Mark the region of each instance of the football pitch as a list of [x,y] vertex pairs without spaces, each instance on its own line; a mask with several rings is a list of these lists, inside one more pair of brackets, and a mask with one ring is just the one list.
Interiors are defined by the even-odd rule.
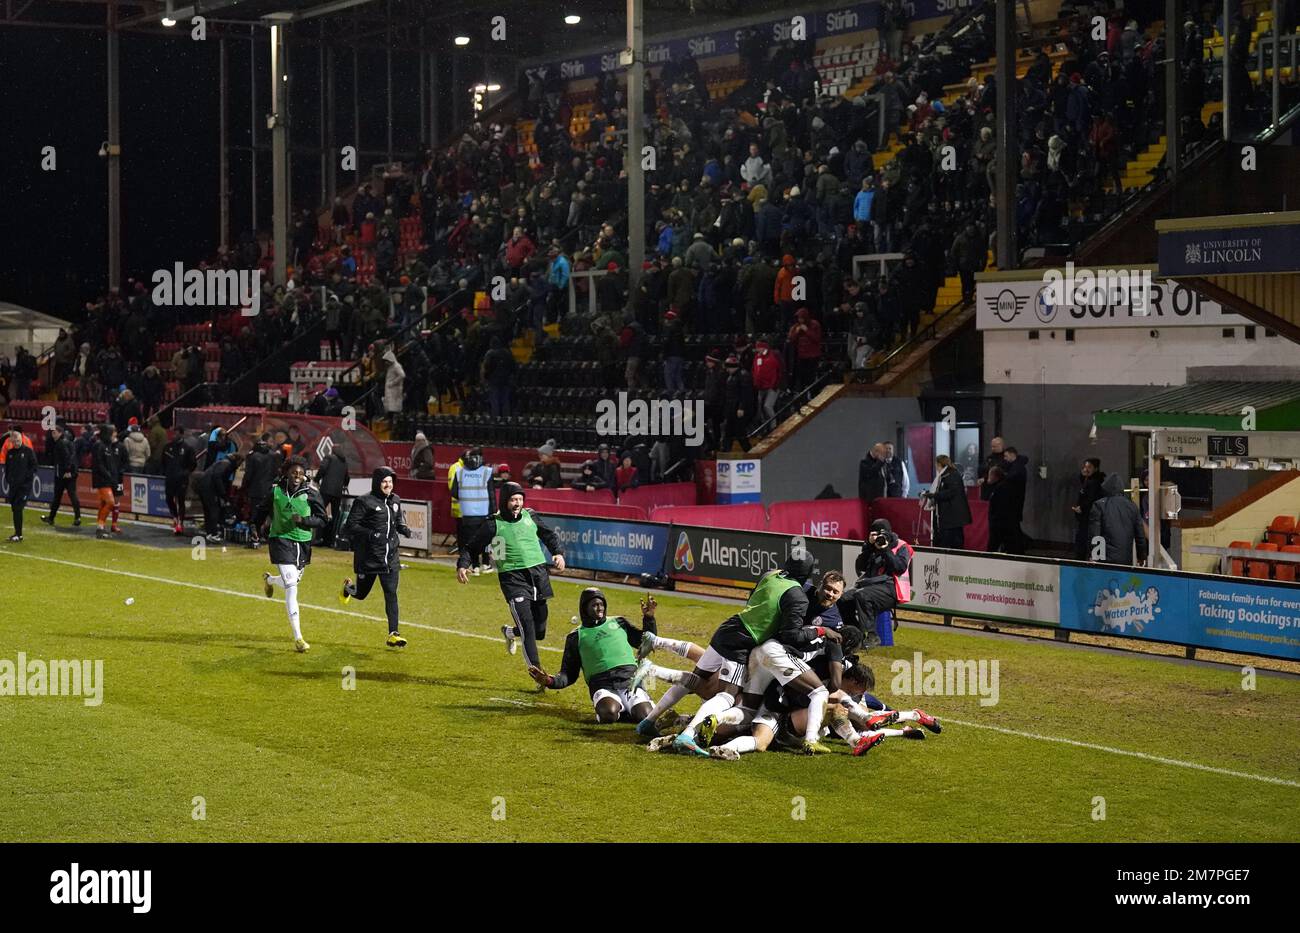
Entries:
[[[498,636],[505,609],[493,574],[459,586],[449,565],[409,561],[401,585],[404,652],[385,649],[382,593],[342,608],[335,597],[351,558],[319,548],[299,590],[309,654],[294,654],[282,600],[260,592],[267,552],[209,546],[201,561],[157,527],[127,525],[124,542],[96,542],[93,528],[48,530],[29,511],[26,542],[0,545],[0,660],[102,660],[102,703],[75,696],[0,695],[2,841],[749,841],[1292,841],[1300,837],[1300,679],[1259,673],[1254,690],[1244,690],[1241,670],[904,623],[895,647],[868,653],[880,698],[898,708],[922,707],[944,720],[943,733],[915,742],[890,738],[861,759],[833,739],[834,754],[809,758],[776,751],[729,762],[647,753],[628,725],[597,726],[584,683],[540,694]],[[913,661],[918,651],[927,659],[998,661],[998,703],[984,706],[977,695],[897,696],[890,661]],[[660,593],[659,631],[703,643],[733,607],[703,598]],[[542,663],[553,672],[583,583],[556,582]],[[639,620],[638,591],[606,586],[610,612]],[[661,665],[686,666],[679,657],[656,655]]]

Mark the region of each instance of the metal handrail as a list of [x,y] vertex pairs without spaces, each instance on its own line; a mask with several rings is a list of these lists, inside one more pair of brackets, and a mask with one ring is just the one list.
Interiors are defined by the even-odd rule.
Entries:
[[967,303],[963,300],[955,303],[937,315],[929,324],[925,325],[887,354],[883,359],[873,366],[855,370],[857,380],[863,383],[874,382],[887,371],[895,358],[912,350],[923,341],[938,338],[938,325],[955,313],[959,312],[967,307]]

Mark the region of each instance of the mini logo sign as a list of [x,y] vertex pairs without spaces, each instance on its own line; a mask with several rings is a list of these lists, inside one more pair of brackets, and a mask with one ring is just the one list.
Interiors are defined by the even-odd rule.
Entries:
[[687,534],[684,530],[680,534],[678,542],[674,552],[674,569],[693,572],[695,568],[695,558]]
[[1016,318],[1023,309],[1028,299],[1024,296],[1019,296],[1013,291],[1009,289],[1004,289],[995,297],[985,298],[989,307],[1002,322],[1008,323]]

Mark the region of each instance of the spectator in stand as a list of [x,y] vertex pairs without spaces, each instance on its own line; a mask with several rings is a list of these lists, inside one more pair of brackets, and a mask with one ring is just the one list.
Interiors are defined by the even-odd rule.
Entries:
[[909,491],[910,481],[906,465],[896,456],[895,445],[891,442],[884,442],[885,454],[884,461],[887,480],[887,497],[896,498],[907,497]]
[[385,364],[384,373],[383,404],[385,415],[391,424],[397,415],[403,411],[404,405],[405,380],[406,374],[404,369],[398,360],[394,349],[390,348],[385,351],[383,358]]
[[129,424],[124,442],[127,453],[127,461],[129,470],[134,473],[143,473],[151,453],[148,440],[141,431],[138,422],[133,418]]
[[37,462],[32,442],[22,433],[20,425],[16,423],[11,426],[4,448],[0,450],[0,461],[3,465],[9,503],[11,507],[14,532],[9,538],[9,542],[21,542],[23,538],[24,510],[37,474]]
[[822,354],[822,330],[820,322],[811,316],[807,308],[801,307],[795,314],[795,320],[787,336],[793,359],[794,377],[793,382],[796,389],[807,389],[816,378]]
[[481,377],[487,389],[489,408],[493,417],[508,417],[512,414],[511,397],[511,388],[516,368],[516,362],[510,349],[505,346],[500,336],[493,336],[490,340],[490,350],[484,355],[481,367]]
[[591,462],[594,474],[603,482],[605,488],[616,488],[616,473],[618,465],[617,458],[612,455],[610,445],[602,442],[597,449],[597,458]]
[[733,442],[738,442],[744,452],[748,453],[751,447],[748,437],[748,427],[753,418],[755,399],[752,377],[749,372],[741,368],[739,358],[734,354],[728,356],[725,362],[724,403],[724,425],[720,447],[722,453],[730,452]]
[[935,529],[935,546],[959,550],[965,548],[964,529],[972,520],[970,509],[961,475],[947,455],[941,455],[935,459],[938,470],[937,484],[933,492],[926,490],[921,497],[933,500],[935,507],[934,525]]
[[1000,436],[994,436],[990,442],[990,452],[980,467],[976,484],[981,487],[981,499],[987,500],[987,475],[993,466],[1000,466],[1004,460],[1005,440]]
[[74,515],[73,526],[80,526],[80,504],[77,490],[78,458],[72,436],[64,420],[59,418],[50,434],[51,442],[47,447],[53,469],[54,483],[50,509],[48,515],[42,516],[41,520],[47,524],[53,526],[66,490]]
[[332,548],[339,523],[342,498],[348,487],[349,476],[348,463],[346,458],[338,447],[334,447],[327,456],[322,459],[315,478],[328,514],[329,519],[322,532],[321,545]]
[[272,486],[278,475],[279,460],[270,448],[271,435],[265,432],[256,441],[246,459],[242,487],[247,506],[250,530],[249,548],[258,548],[260,528],[253,517],[263,514],[263,508],[269,508],[266,501],[272,494]]
[[1028,457],[1020,454],[1013,446],[1005,446],[1002,467],[1012,500],[1012,510],[1015,520],[1007,550],[1011,554],[1024,554],[1031,543],[1021,528],[1027,488],[1028,470]]
[[547,302],[547,317],[549,321],[558,320],[567,308],[567,294],[571,272],[571,265],[568,259],[557,246],[552,246],[548,253],[549,261],[547,272],[548,295]]
[[878,498],[884,497],[887,492],[888,480],[884,462],[885,448],[883,443],[876,443],[870,449],[867,457],[860,461],[859,467],[858,490],[858,497],[868,504]]
[[197,466],[197,462],[194,445],[188,443],[183,431],[178,431],[177,436],[163,447],[161,462],[165,485],[165,497],[172,520],[174,535],[184,535],[184,527],[190,478]]
[[111,530],[113,534],[121,534],[121,529],[117,521],[118,506],[116,497],[122,494],[122,480],[124,469],[124,459],[117,440],[115,427],[109,423],[100,427],[99,436],[92,453],[92,483],[97,492],[98,503],[97,526],[97,538],[105,539],[111,536],[105,526],[110,514],[113,518]]
[[1090,542],[1100,537],[1104,544],[1104,554],[1100,562],[1124,566],[1133,566],[1135,547],[1138,565],[1144,564],[1148,555],[1148,540],[1139,508],[1130,497],[1119,474],[1111,473],[1101,484],[1102,497],[1092,505],[1089,515],[1088,535]]
[[630,453],[625,453],[622,459],[622,464],[616,471],[616,493],[620,494],[624,490],[637,487],[640,483],[639,471],[634,464]]
[[782,365],[779,357],[771,352],[768,341],[760,338],[755,345],[755,353],[752,365],[752,383],[756,393],[759,416],[769,422],[775,417],[776,407],[782,370]]
[[118,395],[116,399],[110,406],[110,420],[118,430],[119,435],[124,435],[132,421],[138,424],[143,416],[140,404],[130,389],[123,389]]
[[1107,475],[1100,470],[1100,460],[1096,458],[1086,458],[1081,467],[1075,503],[1071,507],[1076,523],[1073,552],[1075,560],[1090,560],[1091,544],[1088,533],[1088,526],[1091,516],[1092,505],[1102,497],[1102,485]]
[[664,361],[664,380],[666,393],[683,392],[686,387],[684,378],[685,352],[685,338],[684,329],[677,311],[671,309],[666,312],[664,319],[662,350]]
[[511,275],[517,276],[537,251],[536,245],[527,235],[523,226],[515,226],[511,238],[505,243],[504,262]]
[[533,488],[561,488],[563,484],[560,462],[555,454],[557,445],[555,440],[549,438],[545,444],[538,448],[539,461],[534,466],[528,477],[529,483]]
[[162,453],[168,442],[168,431],[162,425],[158,416],[154,414],[149,416],[146,425],[148,429],[147,438],[150,450],[150,457],[146,467],[146,472],[151,475],[161,475]]
[[579,491],[592,492],[607,488],[607,485],[602,477],[595,472],[595,462],[588,460],[582,464],[581,473],[571,483],[572,488]]
[[436,477],[433,449],[423,431],[417,431],[411,453],[411,474],[414,479],[431,480]]
[[987,263],[987,240],[974,223],[967,223],[962,231],[954,239],[951,250],[951,261],[958,271],[961,279],[963,302],[968,304],[974,300],[975,290],[975,274],[983,270]]

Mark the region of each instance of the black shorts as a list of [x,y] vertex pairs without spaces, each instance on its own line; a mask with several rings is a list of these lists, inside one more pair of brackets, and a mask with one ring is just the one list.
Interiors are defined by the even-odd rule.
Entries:
[[283,537],[269,537],[268,542],[268,556],[272,564],[290,564],[301,570],[311,562],[311,555],[312,547],[310,542],[297,542]]
[[738,616],[733,615],[716,630],[709,643],[709,647],[726,659],[741,665],[746,665],[750,653],[757,644]]

